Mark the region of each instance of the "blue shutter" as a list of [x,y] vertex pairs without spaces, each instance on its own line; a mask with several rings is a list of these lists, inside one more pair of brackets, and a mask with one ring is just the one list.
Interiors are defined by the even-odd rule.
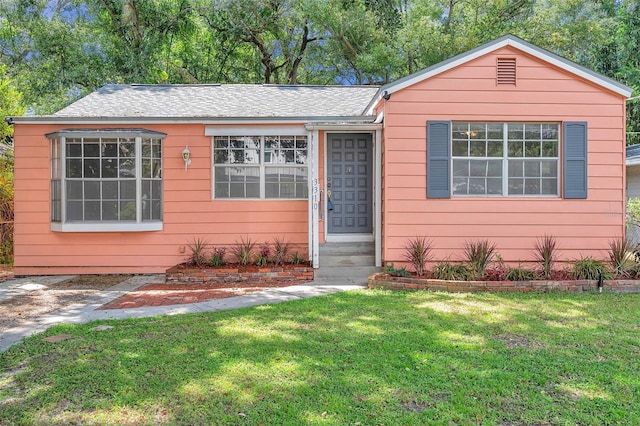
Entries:
[[451,194],[450,183],[450,152],[451,122],[447,121],[427,121],[427,198],[450,198]]
[[587,122],[565,122],[563,127],[564,147],[564,168],[563,172],[564,180],[563,184],[564,190],[564,198],[571,199],[583,199],[587,198]]

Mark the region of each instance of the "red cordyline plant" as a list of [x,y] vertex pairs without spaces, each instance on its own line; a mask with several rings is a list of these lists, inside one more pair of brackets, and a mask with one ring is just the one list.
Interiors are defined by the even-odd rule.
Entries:
[[410,239],[404,248],[405,252],[405,260],[411,264],[417,276],[422,276],[426,275],[428,263],[431,259],[432,242],[425,237],[421,236]]

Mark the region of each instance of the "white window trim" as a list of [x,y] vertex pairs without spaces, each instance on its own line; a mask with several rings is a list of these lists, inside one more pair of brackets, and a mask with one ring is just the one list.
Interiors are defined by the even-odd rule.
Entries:
[[[451,150],[450,165],[450,178],[451,197],[460,198],[539,198],[552,199],[561,198],[560,190],[561,170],[561,148],[562,142],[561,123],[555,122],[537,122],[533,123],[520,121],[510,121],[506,122],[495,122],[503,125],[503,157],[457,157],[453,155],[453,136],[450,137]],[[556,194],[509,194],[508,187],[508,165],[509,161],[508,152],[508,124],[554,124],[558,126],[558,157],[531,157],[511,158],[514,160],[525,160],[529,159],[542,160],[556,160],[556,168],[557,172],[556,181]],[[502,194],[455,194],[453,190],[454,170],[453,163],[455,159],[484,160],[502,160]],[[455,121],[459,123],[474,123],[485,124],[494,122],[459,121]]]
[[[305,167],[309,170],[310,166],[309,154],[310,152],[310,141],[306,129],[303,127],[300,133],[297,128],[287,127],[257,127],[244,129],[233,126],[220,126],[211,129],[207,129],[206,134],[211,136],[211,165],[212,169],[211,178],[211,199],[218,202],[233,201],[242,201],[246,202],[257,201],[307,201],[311,196],[311,186],[307,181],[308,189],[306,198],[266,198],[266,181],[265,172],[268,167],[296,168]],[[215,136],[230,137],[241,137],[243,136],[260,138],[260,156],[258,164],[238,164],[237,167],[252,167],[259,168],[259,197],[254,197],[250,198],[246,197],[238,198],[231,197],[215,198],[215,171],[216,167],[215,158]],[[294,137],[307,136],[307,164],[278,164],[264,163],[264,143],[266,138],[275,136],[282,137],[296,136]],[[231,133],[220,133],[219,130],[224,128],[232,129]],[[232,167],[235,165],[226,163],[217,165],[221,167]],[[264,132],[256,134],[256,129],[262,129]],[[281,133],[273,132],[281,129]]]
[[[142,221],[142,203],[136,202],[136,222],[106,222],[100,221],[66,222],[66,202],[67,198],[66,191],[66,139],[72,135],[74,137],[98,137],[102,138],[109,129],[101,131],[98,130],[94,131],[88,130],[81,133],[70,131],[60,131],[56,137],[60,139],[60,172],[61,222],[50,222],[50,229],[54,232],[134,232],[157,231],[163,230],[163,220],[149,221]],[[135,137],[135,144],[136,156],[135,158],[136,170],[142,171],[142,141],[143,137],[139,135]],[[136,194],[139,198],[142,190],[142,178],[136,178]],[[130,133],[141,134],[141,131],[132,130]],[[113,135],[118,136],[118,131],[114,131]],[[154,137],[158,138],[161,134],[157,133]],[[49,197],[51,203],[52,193]],[[162,139],[167,135],[162,134]]]

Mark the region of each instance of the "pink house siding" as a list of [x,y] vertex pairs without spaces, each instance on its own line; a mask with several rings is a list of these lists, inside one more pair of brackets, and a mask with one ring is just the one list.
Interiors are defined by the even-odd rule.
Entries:
[[[45,134],[72,127],[94,128],[121,127],[95,124],[81,126],[17,125],[15,131],[16,145],[15,150],[16,182],[15,275],[70,273],[151,273],[164,272],[167,267],[182,262],[187,254],[180,250],[197,237],[206,240],[212,244],[230,246],[241,237],[249,237],[259,244],[277,237],[284,237],[290,242],[302,247],[305,252],[308,239],[308,202],[304,200],[283,201],[255,200],[212,200],[211,137],[205,135],[205,126],[201,124],[151,125],[130,126],[167,133],[163,146],[163,197],[163,231],[133,232],[52,232],[50,225],[50,143]],[[180,154],[186,145],[190,148],[192,161],[187,171]]]
[[[624,97],[510,47],[503,47],[493,52],[393,93],[391,99],[382,105],[385,116],[383,170],[383,259],[387,262],[402,263],[403,248],[409,238],[424,235],[433,241],[436,260],[460,260],[464,242],[487,239],[495,243],[500,254],[508,262],[532,260],[531,251],[537,238],[546,234],[555,236],[559,242],[563,259],[574,259],[583,255],[606,256],[609,240],[624,236],[624,158],[625,102]],[[521,197],[454,197],[447,199],[426,199],[426,124],[428,120],[495,122],[547,122],[586,121],[588,125],[588,199],[576,199]],[[496,62],[499,57],[517,58],[517,82],[515,86],[496,85]]]

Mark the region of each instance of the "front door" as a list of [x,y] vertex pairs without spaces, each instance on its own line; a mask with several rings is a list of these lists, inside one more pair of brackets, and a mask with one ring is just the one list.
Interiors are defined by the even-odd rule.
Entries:
[[328,134],[327,204],[328,234],[345,234],[372,233],[373,209],[372,173],[373,163],[373,147],[371,134]]

